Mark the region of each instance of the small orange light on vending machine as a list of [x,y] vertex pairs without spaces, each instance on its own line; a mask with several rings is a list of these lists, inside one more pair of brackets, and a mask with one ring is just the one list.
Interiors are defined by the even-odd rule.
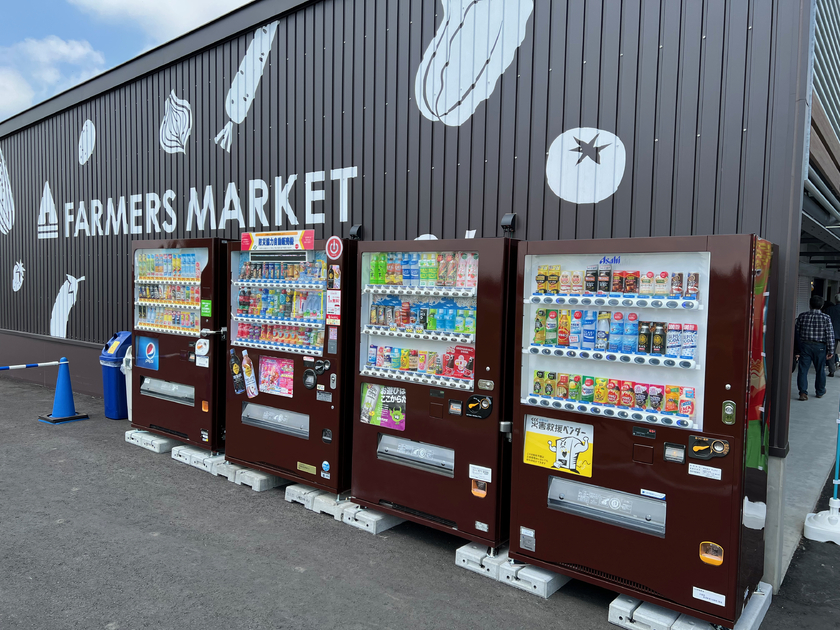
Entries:
[[480,498],[485,498],[487,495],[487,482],[484,481],[472,480],[472,494]]
[[711,542],[703,542],[700,544],[699,553],[700,559],[705,563],[714,566],[719,566],[723,564],[724,550],[719,544]]
[[202,403],[202,411],[204,412],[208,412],[209,410],[209,402],[205,400],[203,400]]

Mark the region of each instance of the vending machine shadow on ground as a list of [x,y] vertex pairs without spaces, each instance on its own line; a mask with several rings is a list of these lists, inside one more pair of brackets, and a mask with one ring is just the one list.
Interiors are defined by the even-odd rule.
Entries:
[[356,335],[357,346],[353,441],[352,500],[358,504],[451,533],[494,548],[508,539],[508,470],[510,449],[505,394],[513,332],[508,326],[513,309],[508,309],[515,241],[507,239],[360,242],[358,262],[360,320]]
[[133,243],[134,313],[134,347],[135,367],[132,371],[133,426],[213,451],[223,450],[225,429],[223,395],[225,317],[223,310],[226,300],[220,289],[219,279],[225,273],[226,261],[219,256],[226,241],[215,239],[137,241]]
[[766,376],[772,354],[764,329],[773,287],[770,270],[775,247],[753,235],[525,243],[519,243],[517,333],[521,369],[516,373],[511,501],[511,557],[729,627],[733,626],[762,577],[768,448]]
[[316,241],[312,230],[243,234],[240,242],[230,243],[230,276],[228,280],[230,331],[226,361],[227,433],[226,460],[339,494],[350,489],[350,467],[352,395],[352,344],[355,325],[355,241],[333,237],[326,241]]

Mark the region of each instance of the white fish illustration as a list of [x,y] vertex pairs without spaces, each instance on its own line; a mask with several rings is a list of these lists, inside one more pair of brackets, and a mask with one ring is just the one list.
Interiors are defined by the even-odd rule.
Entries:
[[449,126],[460,126],[472,116],[480,104],[492,94],[499,79],[513,61],[516,51],[525,39],[528,22],[534,7],[533,0],[441,0],[443,7],[443,18],[439,28],[426,50],[416,75],[415,86],[416,102],[423,116],[433,121],[439,121]]
[[96,132],[95,127],[91,120],[87,119],[84,124],[80,135],[79,144],[79,164],[82,165],[86,164],[94,152],[96,140]]
[[0,233],[7,235],[13,226],[15,218],[15,210],[10,181],[7,166],[1,149],[0,152]]
[[13,291],[17,292],[21,289],[24,279],[25,269],[22,261],[15,262],[13,273]]
[[45,181],[44,187],[40,204],[37,227],[37,231],[38,239],[51,239],[58,238],[58,234],[59,226],[55,203],[51,191],[49,182]]
[[173,89],[165,103],[165,112],[160,128],[160,144],[163,150],[170,154],[179,153],[185,153],[187,141],[191,133],[193,122],[191,106],[189,102],[178,98]]
[[225,109],[230,119],[215,138],[215,142],[229,153],[232,140],[233,124],[241,124],[245,119],[251,107],[263,73],[275,36],[279,22],[275,21],[257,29],[228,91],[225,103]]
[[574,128],[564,132],[553,141],[550,147],[546,163],[547,182],[552,191],[562,199],[577,204],[590,204],[602,201],[615,193],[623,178],[626,160],[626,150],[621,140],[613,133],[595,128]]
[[76,278],[66,273],[66,280],[63,284],[57,296],[51,313],[50,330],[50,335],[54,337],[66,338],[67,326],[70,313],[76,302],[80,282],[84,281],[85,277]]

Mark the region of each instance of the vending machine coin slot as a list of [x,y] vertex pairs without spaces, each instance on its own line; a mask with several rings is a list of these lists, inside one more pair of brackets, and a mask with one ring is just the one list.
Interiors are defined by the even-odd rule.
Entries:
[[730,450],[730,446],[727,440],[693,435],[689,437],[689,457],[702,460],[708,460],[714,458],[726,456]]
[[483,419],[489,417],[492,411],[492,397],[480,395],[470,397],[466,402],[466,410],[465,415],[468,417]]

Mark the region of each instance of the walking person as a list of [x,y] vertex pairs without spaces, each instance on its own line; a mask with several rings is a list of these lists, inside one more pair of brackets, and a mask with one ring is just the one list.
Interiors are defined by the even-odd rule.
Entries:
[[834,356],[828,363],[829,372],[828,376],[834,377],[837,366],[837,346],[840,341],[837,338],[838,331],[840,331],[840,294],[837,294],[834,299],[834,303],[828,303],[824,309],[824,312],[830,317],[835,335],[835,344],[833,349],[832,349]]
[[820,296],[812,296],[809,303],[810,310],[802,313],[797,317],[794,338],[795,344],[794,353],[798,360],[798,367],[797,384],[799,392],[799,400],[804,401],[808,399],[807,392],[808,387],[807,376],[809,368],[813,364],[816,371],[815,387],[816,397],[821,398],[825,393],[826,380],[825,367],[826,360],[833,360],[835,337],[830,317],[821,311],[824,301]]

